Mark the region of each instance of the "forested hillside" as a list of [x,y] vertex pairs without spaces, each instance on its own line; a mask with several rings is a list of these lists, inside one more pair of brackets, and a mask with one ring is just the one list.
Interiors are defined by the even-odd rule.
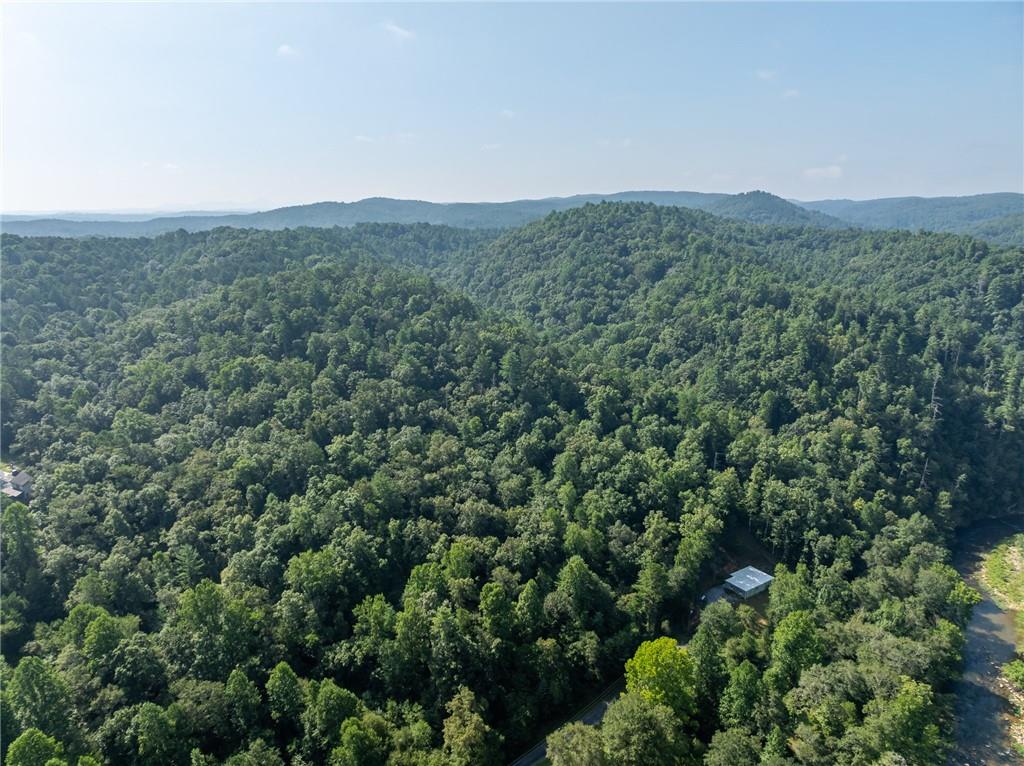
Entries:
[[964,229],[964,233],[998,244],[1011,245],[1021,245],[1024,241],[1024,211],[1000,217],[988,219],[975,223]]
[[999,244],[1024,246],[1024,195],[1010,193],[938,198],[898,198],[871,200],[825,200],[794,203],[764,191],[730,194],[677,191],[632,191],[607,194],[592,194],[499,202],[445,203],[372,197],[351,203],[327,202],[290,206],[252,213],[167,215],[153,218],[79,215],[60,217],[0,216],[0,224],[5,232],[26,236],[86,237],[90,236],[125,237],[155,236],[181,229],[194,232],[226,227],[278,230],[286,228],[352,226],[364,223],[427,223],[467,228],[497,229],[524,226],[549,214],[603,202],[642,202],[707,211],[726,218],[758,224],[799,225],[834,229],[851,227],[944,231],[971,235]]
[[753,192],[735,195],[692,192],[635,191],[609,194],[592,194],[503,202],[443,203],[383,198],[370,198],[350,203],[322,202],[243,214],[167,216],[131,221],[48,218],[27,219],[23,216],[5,217],[1,223],[8,233],[35,236],[152,236],[177,230],[204,231],[225,226],[274,230],[299,227],[353,226],[363,223],[427,223],[469,228],[505,228],[521,226],[555,212],[601,202],[642,202],[709,210],[727,218],[762,223],[818,225],[833,228],[849,225],[827,215],[803,208],[766,192]]
[[877,229],[900,229],[954,232],[973,235],[1001,244],[1024,246],[1024,194],[1007,192],[953,197],[908,197],[867,200],[834,199],[799,203],[803,207],[839,218],[854,225]]
[[724,197],[701,208],[718,216],[760,224],[816,226],[823,228],[850,228],[850,224],[832,216],[813,210],[805,209],[781,198],[763,191],[752,191]]
[[[552,738],[551,760],[557,764],[941,764],[950,729],[948,697],[973,596],[948,565],[948,543],[958,523],[1020,507],[1023,492],[1024,252],[951,235],[757,226],[690,210],[636,203],[587,205],[503,234],[399,224],[263,232],[226,229],[137,240],[3,238],[3,456],[29,468],[36,480],[31,504],[7,503],[3,515],[3,742],[6,763],[131,764],[491,764],[514,757],[591,691],[627,668],[628,690],[599,728],[573,726]],[[687,651],[649,641],[696,608],[700,577],[740,531],[750,532],[779,564],[765,619],[721,601],[707,608]]]

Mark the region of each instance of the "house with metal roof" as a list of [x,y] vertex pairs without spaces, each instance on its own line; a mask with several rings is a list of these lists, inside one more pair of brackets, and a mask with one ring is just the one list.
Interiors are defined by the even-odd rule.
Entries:
[[766,590],[774,578],[770,575],[752,566],[748,566],[732,573],[724,583],[726,589],[744,599],[750,598]]

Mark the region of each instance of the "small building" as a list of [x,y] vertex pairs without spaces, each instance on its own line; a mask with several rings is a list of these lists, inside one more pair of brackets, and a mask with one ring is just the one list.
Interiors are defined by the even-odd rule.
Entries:
[[703,593],[700,598],[700,604],[701,608],[705,607],[722,599],[728,599],[729,595],[721,584],[712,587]]
[[17,499],[28,500],[31,494],[32,482],[31,476],[26,472],[22,470],[13,469],[12,471],[0,471],[0,493],[5,496],[12,499]]
[[731,574],[724,584],[726,589],[744,599],[748,599],[766,590],[773,579],[772,576],[752,566],[748,566]]
[[27,496],[31,494],[32,484],[32,478],[26,471],[21,470],[15,472],[11,478],[10,482],[13,487]]

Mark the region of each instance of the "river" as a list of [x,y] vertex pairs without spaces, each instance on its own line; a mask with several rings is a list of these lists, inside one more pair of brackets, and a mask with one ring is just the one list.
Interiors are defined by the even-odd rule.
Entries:
[[1011,712],[1010,702],[999,692],[998,679],[1001,665],[1013,659],[1015,648],[1014,614],[1000,608],[981,585],[978,576],[982,555],[1016,532],[1024,531],[1024,519],[1006,519],[981,523],[966,530],[959,535],[954,555],[955,566],[968,583],[982,594],[983,600],[975,608],[966,630],[966,642],[964,650],[964,674],[955,687],[957,729],[956,746],[948,761],[949,766],[1007,766],[1024,762],[1012,749],[1008,732]]
[[[1000,608],[981,585],[978,576],[982,555],[1015,532],[1024,532],[1024,519],[1004,519],[979,523],[961,532],[954,550],[954,565],[969,584],[981,593],[983,599],[975,608],[965,633],[964,672],[954,689],[956,696],[955,710],[957,723],[956,745],[948,760],[948,766],[1010,766],[1024,762],[1012,749],[1008,733],[1011,710],[1010,703],[998,690],[998,679],[1001,665],[1011,660],[1015,651],[1015,630],[1013,613]],[[607,706],[622,690],[620,679],[571,719],[593,724],[599,722]],[[544,761],[546,741],[542,741],[509,766],[534,766]]]

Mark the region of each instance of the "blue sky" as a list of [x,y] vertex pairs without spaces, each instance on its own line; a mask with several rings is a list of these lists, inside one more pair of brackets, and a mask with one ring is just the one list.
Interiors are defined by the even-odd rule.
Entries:
[[380,195],[437,200],[496,200],[642,188],[734,192],[758,188],[803,199],[1021,191],[1024,183],[1023,3],[1018,3],[814,4],[329,5],[325,4],[15,5],[3,6],[3,210],[253,208]]

